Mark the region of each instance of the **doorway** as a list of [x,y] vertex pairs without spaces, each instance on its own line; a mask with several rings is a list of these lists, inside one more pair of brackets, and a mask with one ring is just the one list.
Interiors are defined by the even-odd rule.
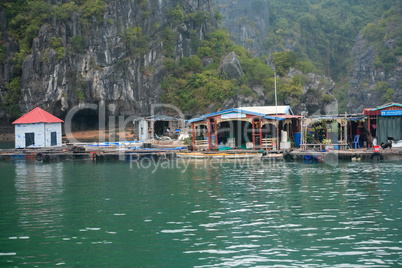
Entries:
[[33,133],[25,133],[25,147],[28,147],[35,144],[35,137],[34,139],[35,134]]

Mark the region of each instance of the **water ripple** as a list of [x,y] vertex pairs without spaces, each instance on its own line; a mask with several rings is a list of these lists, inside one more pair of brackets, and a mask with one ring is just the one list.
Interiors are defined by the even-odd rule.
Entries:
[[120,163],[91,164],[19,165],[12,170],[14,180],[0,180],[0,239],[0,248],[7,249],[0,253],[0,266],[80,266],[128,266],[136,265],[146,267],[395,267],[401,266],[402,242],[401,226],[402,194],[402,163],[341,163],[336,167],[321,165],[305,165],[298,163],[278,163],[274,166],[241,167],[230,164],[214,169],[191,166],[185,171],[178,169],[157,169],[153,172],[143,169],[131,169]]

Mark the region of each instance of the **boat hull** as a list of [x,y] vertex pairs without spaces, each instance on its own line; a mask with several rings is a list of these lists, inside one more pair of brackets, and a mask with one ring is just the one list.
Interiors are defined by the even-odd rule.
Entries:
[[262,157],[262,153],[215,153],[207,153],[209,154],[203,153],[196,152],[192,153],[177,153],[177,157],[181,158],[190,159],[245,159],[256,158],[260,158]]

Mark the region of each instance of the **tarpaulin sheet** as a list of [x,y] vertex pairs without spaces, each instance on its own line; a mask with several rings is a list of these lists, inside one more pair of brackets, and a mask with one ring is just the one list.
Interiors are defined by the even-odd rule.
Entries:
[[378,118],[377,129],[377,143],[379,144],[388,142],[388,137],[391,137],[396,141],[401,139],[402,127],[402,117],[400,116],[390,117],[386,116],[388,117],[380,117]]

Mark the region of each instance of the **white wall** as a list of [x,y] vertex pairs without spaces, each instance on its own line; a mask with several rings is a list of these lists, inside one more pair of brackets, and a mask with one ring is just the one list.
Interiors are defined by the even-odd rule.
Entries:
[[35,144],[29,147],[51,147],[51,132],[56,132],[57,140],[57,146],[62,146],[62,140],[61,123],[52,123],[48,124],[40,123],[34,123],[30,124],[15,124],[15,148],[25,148],[26,141],[25,140],[25,133],[34,133]]
[[35,133],[34,140],[35,138],[35,144],[30,146],[31,147],[44,147],[45,144],[44,139],[44,123],[33,123],[31,124],[16,124],[15,127],[15,147],[18,148],[25,148],[25,133]]
[[138,123],[139,124],[138,131],[138,137],[140,141],[145,141],[149,138],[148,135],[148,123],[145,119],[141,119]]
[[51,147],[51,132],[56,132],[57,142],[57,144],[52,147],[58,147],[62,146],[62,134],[61,123],[48,123],[46,124],[45,125],[45,147]]

